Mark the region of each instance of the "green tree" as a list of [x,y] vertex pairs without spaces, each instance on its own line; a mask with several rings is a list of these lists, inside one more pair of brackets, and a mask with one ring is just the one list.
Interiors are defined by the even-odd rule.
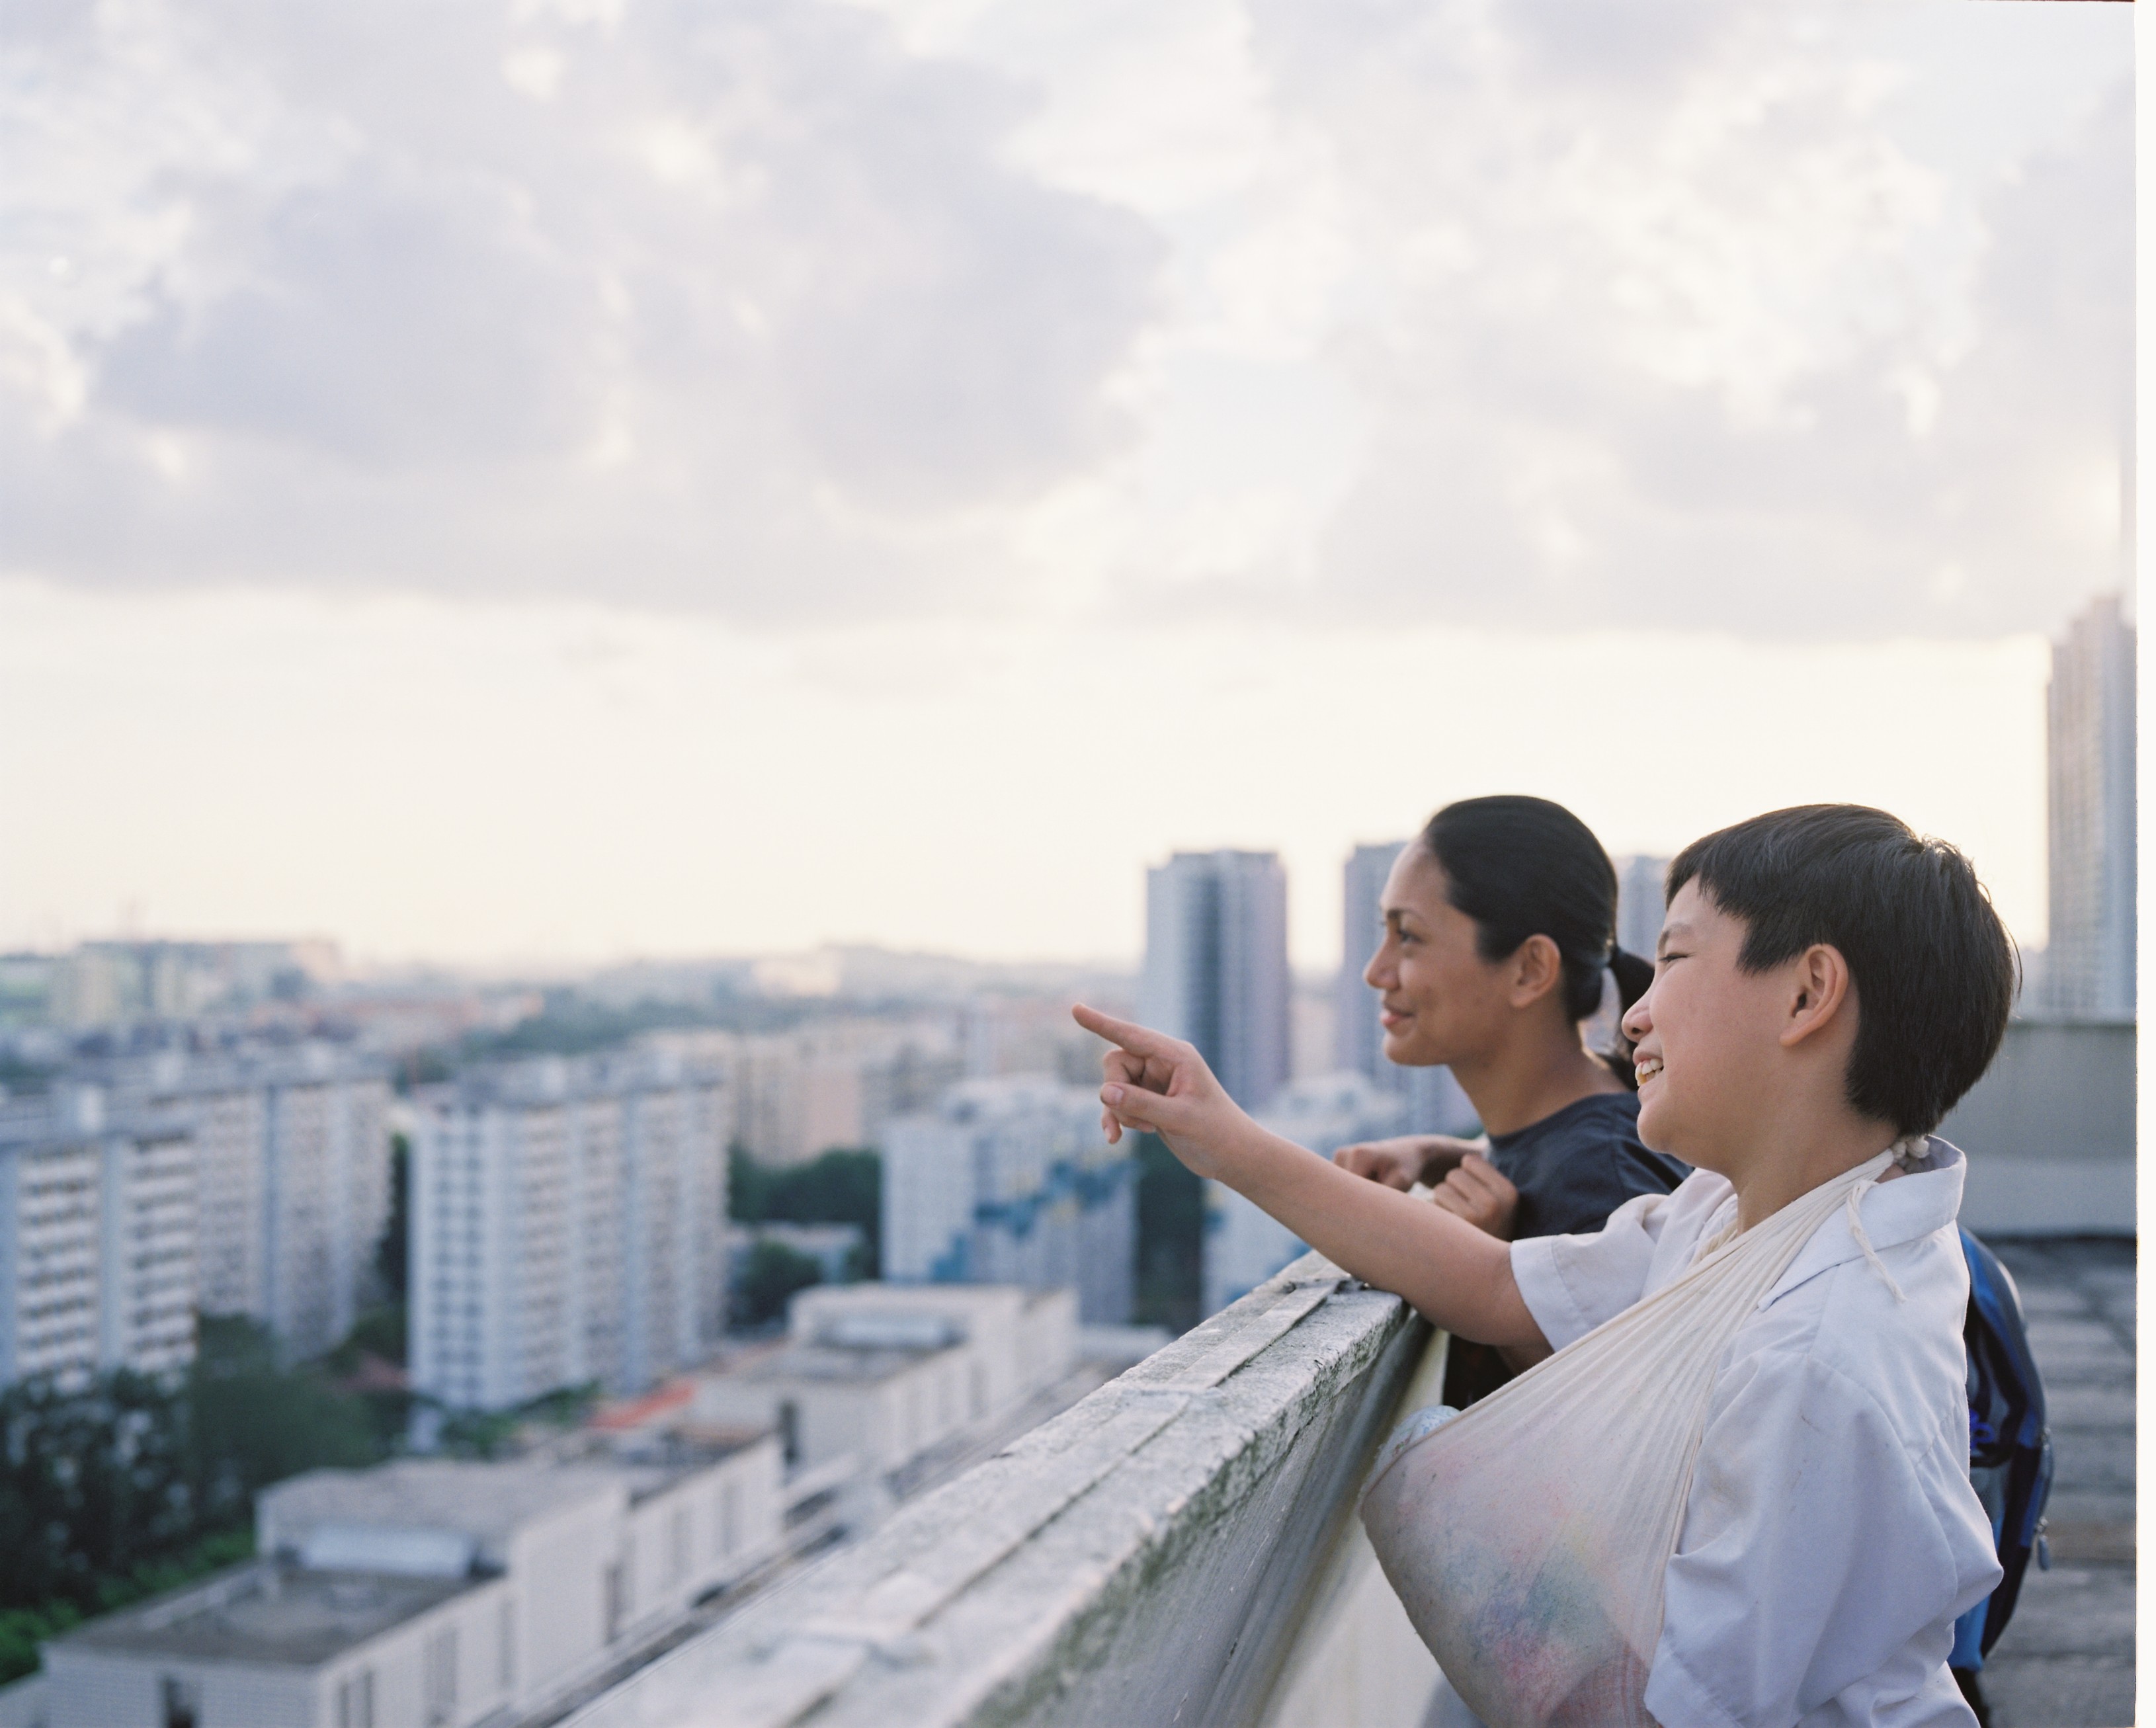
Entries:
[[737,1282],[734,1312],[737,1323],[748,1326],[762,1325],[782,1316],[794,1293],[822,1282],[822,1269],[814,1259],[774,1241],[761,1240],[755,1244]]
[[123,1371],[106,1376],[82,1391],[63,1391],[47,1378],[18,1383],[0,1394],[0,1607],[38,1608],[60,1599],[85,1610],[96,1606],[100,1580],[127,1573],[144,1561],[182,1544],[197,1531],[184,1439],[184,1413],[176,1387],[155,1379]]
[[274,1336],[266,1326],[242,1316],[203,1316],[198,1325],[198,1356],[186,1379],[189,1470],[200,1522],[213,1527],[250,1517],[253,1495],[259,1488],[308,1469],[326,1466],[360,1467],[379,1460],[383,1449],[364,1402],[333,1387],[321,1372],[312,1368],[282,1369],[277,1364]]
[[[390,1207],[386,1225],[374,1250],[374,1265],[387,1302],[401,1305],[408,1300],[408,1252],[410,1226],[410,1148],[408,1136],[400,1132],[392,1135]],[[395,1359],[403,1361],[402,1352]]]
[[121,1371],[64,1390],[49,1378],[19,1382],[0,1392],[0,1684],[35,1669],[37,1644],[86,1615],[110,1610],[240,1560],[252,1551],[252,1500],[259,1488],[306,1469],[324,1465],[364,1466],[385,1456],[388,1443],[366,1402],[337,1392],[320,1367],[280,1368],[269,1330],[244,1317],[200,1317],[198,1359],[184,1376],[151,1377]]
[[737,1146],[730,1154],[729,1212],[736,1221],[752,1223],[770,1222],[852,1224],[863,1231],[863,1277],[880,1276],[881,1167],[880,1154],[871,1149],[831,1148],[807,1164],[775,1168],[762,1166]]
[[1204,1218],[1204,1185],[1154,1135],[1141,1133],[1137,1139],[1137,1287],[1133,1317],[1138,1323],[1163,1325],[1178,1335],[1199,1323],[1202,1298],[1202,1248]]

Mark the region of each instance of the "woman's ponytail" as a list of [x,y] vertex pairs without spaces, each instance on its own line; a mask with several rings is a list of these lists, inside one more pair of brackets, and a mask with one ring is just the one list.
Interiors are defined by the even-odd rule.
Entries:
[[1632,1045],[1623,1032],[1623,1018],[1654,982],[1653,963],[1613,944],[1607,965],[1615,983],[1618,1002],[1613,1049],[1599,1054],[1627,1088],[1636,1090],[1637,1081],[1632,1059]]
[[[1486,961],[1500,960],[1535,934],[1548,936],[1562,957],[1564,1010],[1575,1023],[1594,1017],[1604,1000],[1604,972],[1614,977],[1621,1018],[1653,982],[1652,964],[1614,946],[1619,887],[1614,869],[1600,842],[1573,813],[1548,800],[1517,795],[1466,799],[1440,810],[1424,829],[1423,842],[1445,873],[1450,904],[1477,922],[1477,950]],[[1629,1043],[1618,1033],[1618,1048],[1604,1058],[1628,1086],[1634,1081]]]
[[1652,985],[1654,978],[1653,962],[1613,945],[1608,964],[1617,986],[1619,1002],[1618,1012],[1620,1022]]

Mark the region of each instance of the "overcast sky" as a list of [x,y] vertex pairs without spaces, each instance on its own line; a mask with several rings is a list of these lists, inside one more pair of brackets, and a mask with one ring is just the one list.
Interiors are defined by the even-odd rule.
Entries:
[[2042,937],[2042,638],[2121,576],[2120,476],[2132,425],[2131,19],[2124,8],[1630,0],[579,0],[318,6],[14,0],[0,100],[0,796],[19,812],[0,849],[0,942],[49,945],[113,930],[328,932],[369,956],[598,958],[869,939],[998,954],[1133,954],[1142,864],[1176,844],[1279,844],[1291,857],[1299,958],[1337,953],[1337,855],[1467,790],[1535,789],[1572,800],[1615,849],[1669,849],[1707,827],[1797,796],[1874,797],[1969,846],[2020,932]]

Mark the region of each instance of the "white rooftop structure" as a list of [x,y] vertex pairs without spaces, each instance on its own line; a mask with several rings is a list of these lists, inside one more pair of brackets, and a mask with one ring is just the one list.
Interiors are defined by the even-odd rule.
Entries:
[[49,1728],[170,1728],[172,1722],[277,1724],[279,1728],[459,1728],[509,1722],[594,1675],[684,1616],[695,1600],[752,1572],[778,1551],[782,1529],[778,1448],[768,1432],[679,1432],[634,1437],[619,1449],[595,1436],[579,1456],[495,1463],[407,1459],[365,1470],[315,1470],[268,1490],[257,1500],[259,1559],[202,1583],[92,1622],[45,1647]]

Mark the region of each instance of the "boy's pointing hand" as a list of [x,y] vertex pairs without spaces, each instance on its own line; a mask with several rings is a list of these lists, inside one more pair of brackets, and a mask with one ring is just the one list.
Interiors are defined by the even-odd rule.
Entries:
[[1209,1143],[1240,1114],[1194,1045],[1080,1003],[1071,1010],[1077,1023],[1116,1046],[1103,1056],[1102,1127],[1110,1144],[1118,1143],[1124,1131],[1152,1131],[1168,1141],[1172,1150],[1201,1173]]

